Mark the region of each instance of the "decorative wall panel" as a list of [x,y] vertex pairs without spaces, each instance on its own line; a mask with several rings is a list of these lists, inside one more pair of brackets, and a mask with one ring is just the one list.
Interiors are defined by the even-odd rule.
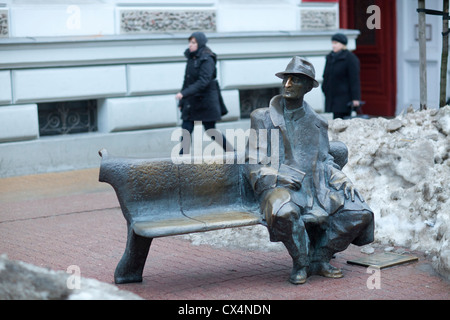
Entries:
[[147,33],[170,32],[181,32],[204,31],[208,31],[212,32],[216,31],[216,12],[212,10],[189,10],[183,11],[179,10],[165,11],[139,10],[121,10],[120,15],[120,33]]
[[301,10],[301,30],[328,30],[337,28],[337,12],[334,10]]
[[0,10],[0,38],[5,38],[9,37],[9,14],[8,10]]

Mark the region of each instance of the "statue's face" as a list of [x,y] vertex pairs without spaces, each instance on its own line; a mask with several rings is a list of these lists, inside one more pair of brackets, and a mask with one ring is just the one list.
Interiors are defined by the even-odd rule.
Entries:
[[285,75],[283,81],[283,87],[282,96],[286,99],[298,99],[302,98],[305,94],[311,90],[311,84],[308,78],[301,76],[289,75]]

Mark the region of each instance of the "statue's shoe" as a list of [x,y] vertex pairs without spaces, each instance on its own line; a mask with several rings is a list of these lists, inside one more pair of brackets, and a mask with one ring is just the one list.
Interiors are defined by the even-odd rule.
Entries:
[[306,267],[298,269],[294,268],[289,279],[290,282],[296,285],[302,284],[306,282],[307,278],[307,272]]
[[335,267],[328,263],[324,262],[316,264],[315,269],[315,274],[330,278],[340,278],[344,277],[342,272],[339,268]]

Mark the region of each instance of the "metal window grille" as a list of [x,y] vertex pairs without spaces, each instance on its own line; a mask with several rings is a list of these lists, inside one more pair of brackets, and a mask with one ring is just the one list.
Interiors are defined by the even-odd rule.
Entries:
[[38,104],[39,130],[41,136],[56,135],[61,135],[97,131],[97,100],[85,100],[83,101],[72,101],[49,103],[44,103]]

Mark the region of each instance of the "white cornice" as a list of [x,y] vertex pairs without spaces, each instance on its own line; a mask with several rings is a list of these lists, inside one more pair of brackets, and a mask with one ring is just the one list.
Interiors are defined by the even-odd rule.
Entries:
[[[47,67],[120,64],[169,62],[184,61],[183,53],[187,46],[187,40],[189,34],[174,34],[118,35],[107,36],[75,37],[21,38],[12,38],[0,39],[0,69],[34,68]],[[296,31],[229,33],[206,33],[209,40],[208,44],[218,56],[219,60],[236,59],[271,58],[286,57],[294,55],[322,55],[330,51],[330,37],[338,30],[316,32]],[[349,39],[349,50],[355,49],[355,40],[360,32],[356,30],[339,30],[346,33]]]

